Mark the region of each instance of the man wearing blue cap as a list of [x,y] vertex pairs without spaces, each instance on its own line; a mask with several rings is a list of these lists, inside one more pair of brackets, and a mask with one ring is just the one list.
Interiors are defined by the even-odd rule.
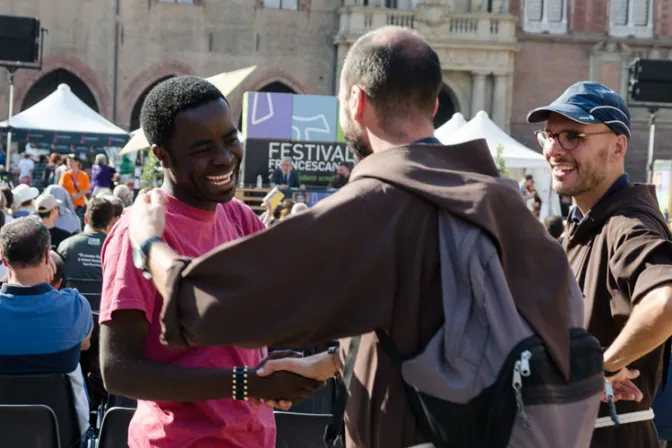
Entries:
[[672,334],[672,249],[671,236],[657,203],[653,186],[630,183],[623,167],[631,134],[630,111],[619,94],[597,82],[580,82],[570,87],[550,105],[533,110],[527,115],[530,123],[545,123],[545,127],[536,131],[537,139],[552,170],[553,188],[559,194],[572,196],[577,204],[570,213],[564,246],[573,270],[585,297],[585,323],[588,331],[598,339],[604,348],[605,375],[616,391],[616,410],[620,424],[616,427],[610,417],[608,403],[602,404],[591,447],[658,447],[658,438],[652,420],[651,404],[661,379],[668,340]]

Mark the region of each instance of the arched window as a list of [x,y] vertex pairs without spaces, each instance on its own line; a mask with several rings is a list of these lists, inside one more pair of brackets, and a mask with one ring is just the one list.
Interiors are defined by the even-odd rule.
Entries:
[[459,112],[458,108],[456,105],[453,94],[446,85],[442,90],[439,95],[439,106],[437,112],[434,117],[434,125],[435,129],[437,129],[446,122],[452,117],[454,113]]
[[132,111],[131,117],[130,128],[132,130],[138,129],[140,126],[140,117],[142,106],[149,92],[157,85],[162,82],[175,76],[171,75],[162,78],[154,82],[153,84],[146,88],[136,101]]
[[22,111],[36,104],[46,97],[54,92],[60,84],[67,84],[70,88],[71,92],[95,111],[99,113],[99,107],[92,92],[89,88],[82,80],[72,73],[64,69],[57,69],[46,74],[31,86],[26,95],[21,106]]

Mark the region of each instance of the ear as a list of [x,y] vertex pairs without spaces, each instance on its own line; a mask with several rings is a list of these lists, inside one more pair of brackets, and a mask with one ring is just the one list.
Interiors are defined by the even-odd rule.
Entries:
[[84,216],[84,223],[87,224],[88,224],[88,217],[86,216]]
[[54,285],[52,285],[53,288],[57,290],[60,290],[63,280],[62,278],[61,280],[60,280]]
[[614,143],[615,147],[612,153],[614,157],[617,161],[623,160],[627,152],[628,140],[626,136],[621,134],[617,136]]
[[360,87],[355,85],[351,89],[349,101],[350,109],[352,115],[352,119],[358,122],[361,121],[363,116],[365,103],[367,99],[366,94]]
[[45,258],[45,264],[48,265],[50,264],[51,258],[50,249],[49,247],[46,251]]
[[432,119],[435,116],[438,110],[439,106],[439,99],[437,98],[435,102],[435,103],[432,114]]
[[164,169],[170,168],[171,164],[170,157],[168,151],[164,148],[160,146],[153,145],[151,149],[153,153],[159,160],[161,164]]
[[6,267],[8,267],[8,264],[5,258],[3,257],[1,257],[3,265]]

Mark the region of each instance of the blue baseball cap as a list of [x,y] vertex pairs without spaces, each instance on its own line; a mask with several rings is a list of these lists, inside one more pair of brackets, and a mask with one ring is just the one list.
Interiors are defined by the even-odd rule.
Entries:
[[570,86],[564,93],[548,106],[537,108],[528,113],[527,119],[528,123],[537,123],[547,121],[550,113],[557,113],[582,124],[604,124],[617,134],[623,134],[630,138],[631,134],[631,126],[629,109],[622,97],[611,89],[597,82],[583,81]]

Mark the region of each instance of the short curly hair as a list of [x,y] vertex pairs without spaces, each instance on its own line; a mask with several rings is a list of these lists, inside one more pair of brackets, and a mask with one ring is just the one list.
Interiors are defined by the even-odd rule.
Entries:
[[193,76],[177,76],[164,81],[153,87],[146,97],[141,110],[141,126],[150,145],[165,147],[174,130],[174,119],[177,114],[187,109],[193,108],[212,101],[223,99],[228,102],[219,89],[205,79]]

